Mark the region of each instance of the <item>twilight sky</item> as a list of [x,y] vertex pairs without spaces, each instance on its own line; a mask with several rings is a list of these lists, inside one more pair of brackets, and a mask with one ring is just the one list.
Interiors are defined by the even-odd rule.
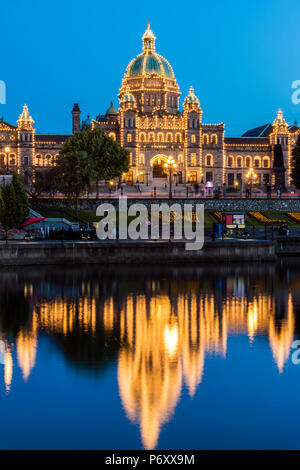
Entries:
[[278,108],[281,107],[288,122],[292,124],[296,118],[300,124],[300,106],[292,103],[292,82],[300,79],[299,56],[300,33],[299,24],[300,5],[298,1],[284,0],[216,0],[212,1],[192,0],[185,2],[176,0],[128,1],[107,1],[50,0],[25,2],[20,0],[1,4],[1,34],[2,38],[0,80],[5,81],[7,89],[6,104],[0,104],[0,116],[4,116],[5,120],[15,124],[24,103],[28,105],[38,132],[71,133],[71,109],[74,102],[78,102],[83,112],[83,117],[89,114],[93,117],[106,111],[111,100],[118,106],[117,95],[126,66],[142,49],[142,37],[148,20],[156,37],[156,50],[171,63],[182,94],[181,105],[190,85],[194,87],[203,111],[203,123],[225,122],[225,135],[240,135],[249,128],[273,121]]

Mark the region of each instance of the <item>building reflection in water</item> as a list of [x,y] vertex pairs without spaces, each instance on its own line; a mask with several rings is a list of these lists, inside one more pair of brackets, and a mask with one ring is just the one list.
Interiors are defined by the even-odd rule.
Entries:
[[[247,335],[251,344],[258,335],[268,338],[274,361],[281,374],[288,359],[296,328],[293,300],[293,287],[285,276],[271,275],[262,269],[260,273],[254,272],[238,273],[223,272],[187,271],[185,276],[180,277],[175,269],[167,273],[145,274],[128,273],[113,276],[99,272],[98,276],[69,273],[64,283],[54,276],[46,279],[18,280],[16,289],[23,292],[21,313],[22,321],[15,315],[12,325],[8,314],[10,297],[0,297],[0,339],[5,343],[4,366],[4,376],[5,388],[8,393],[13,385],[13,351],[16,350],[16,359],[26,382],[35,365],[38,347],[38,334],[42,331],[55,339],[71,363],[86,370],[92,363],[95,367],[117,356],[118,360],[118,380],[121,400],[126,414],[130,420],[139,424],[143,446],[148,449],[156,448],[161,428],[171,417],[180,398],[183,386],[187,387],[189,394],[192,398],[203,378],[206,355],[215,355],[226,358],[228,337],[235,335]],[[2,287],[13,291],[11,282],[7,278]]]

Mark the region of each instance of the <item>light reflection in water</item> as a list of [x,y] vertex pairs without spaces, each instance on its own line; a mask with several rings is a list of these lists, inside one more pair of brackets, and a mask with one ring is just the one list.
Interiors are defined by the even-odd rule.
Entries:
[[[145,278],[133,286],[125,279],[106,279],[103,273],[96,278],[77,280],[74,292],[74,282],[57,291],[56,281],[25,281],[23,287],[24,296],[23,301],[30,307],[28,318],[13,328],[2,320],[6,318],[4,304],[0,303],[0,336],[5,341],[4,378],[6,393],[10,392],[13,385],[13,360],[12,349],[16,349],[17,362],[22,371],[23,378],[26,382],[38,359],[38,337],[40,330],[58,339],[69,359],[88,367],[89,362],[100,363],[108,355],[107,350],[116,352],[118,360],[118,381],[121,400],[127,416],[130,420],[139,424],[144,448],[151,449],[156,447],[162,426],[170,419],[179,401],[183,386],[187,387],[189,394],[192,398],[203,378],[206,355],[214,354],[226,358],[228,336],[245,334],[249,337],[249,343],[253,343],[257,335],[267,337],[279,373],[283,372],[295,333],[295,318],[291,291],[284,286],[279,296],[271,282],[263,277],[257,281],[255,287],[251,286],[248,276],[220,276],[221,285],[207,284],[205,277],[200,273],[195,281],[193,277],[186,279]],[[79,348],[83,338],[85,350]],[[26,307],[21,310],[26,313]]]

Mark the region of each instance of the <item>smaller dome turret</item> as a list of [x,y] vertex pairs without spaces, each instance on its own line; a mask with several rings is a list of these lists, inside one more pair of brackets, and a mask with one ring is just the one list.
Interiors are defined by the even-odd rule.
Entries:
[[273,130],[278,133],[287,133],[288,131],[288,125],[284,117],[281,109],[279,109],[277,115],[276,119],[273,122]]
[[120,102],[121,108],[128,110],[128,109],[135,110],[136,110],[136,102],[135,98],[131,93],[128,86],[126,86],[124,91],[122,95],[120,97]]
[[133,103],[135,102],[135,98],[134,97],[130,92],[128,87],[126,87],[125,92],[121,98],[120,102],[121,101],[123,103]]
[[110,107],[108,108],[106,112],[106,116],[114,116],[118,115],[118,111],[114,108],[112,100],[110,103]]
[[19,128],[31,130],[33,127],[34,121],[29,112],[27,105],[26,104],[23,106],[23,110],[19,117],[18,122],[17,120]]
[[184,106],[188,105],[189,104],[198,104],[196,105],[200,106],[200,104],[199,100],[195,94],[194,91],[193,87],[191,86],[189,90],[189,94],[187,96],[184,101]]

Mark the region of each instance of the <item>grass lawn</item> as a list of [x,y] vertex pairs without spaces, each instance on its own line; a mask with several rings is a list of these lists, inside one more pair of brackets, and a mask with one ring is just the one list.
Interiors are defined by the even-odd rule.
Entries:
[[272,219],[278,219],[286,221],[288,225],[293,226],[299,226],[300,224],[296,224],[298,223],[294,221],[289,218],[284,212],[270,211],[264,211],[264,214],[268,217]]

